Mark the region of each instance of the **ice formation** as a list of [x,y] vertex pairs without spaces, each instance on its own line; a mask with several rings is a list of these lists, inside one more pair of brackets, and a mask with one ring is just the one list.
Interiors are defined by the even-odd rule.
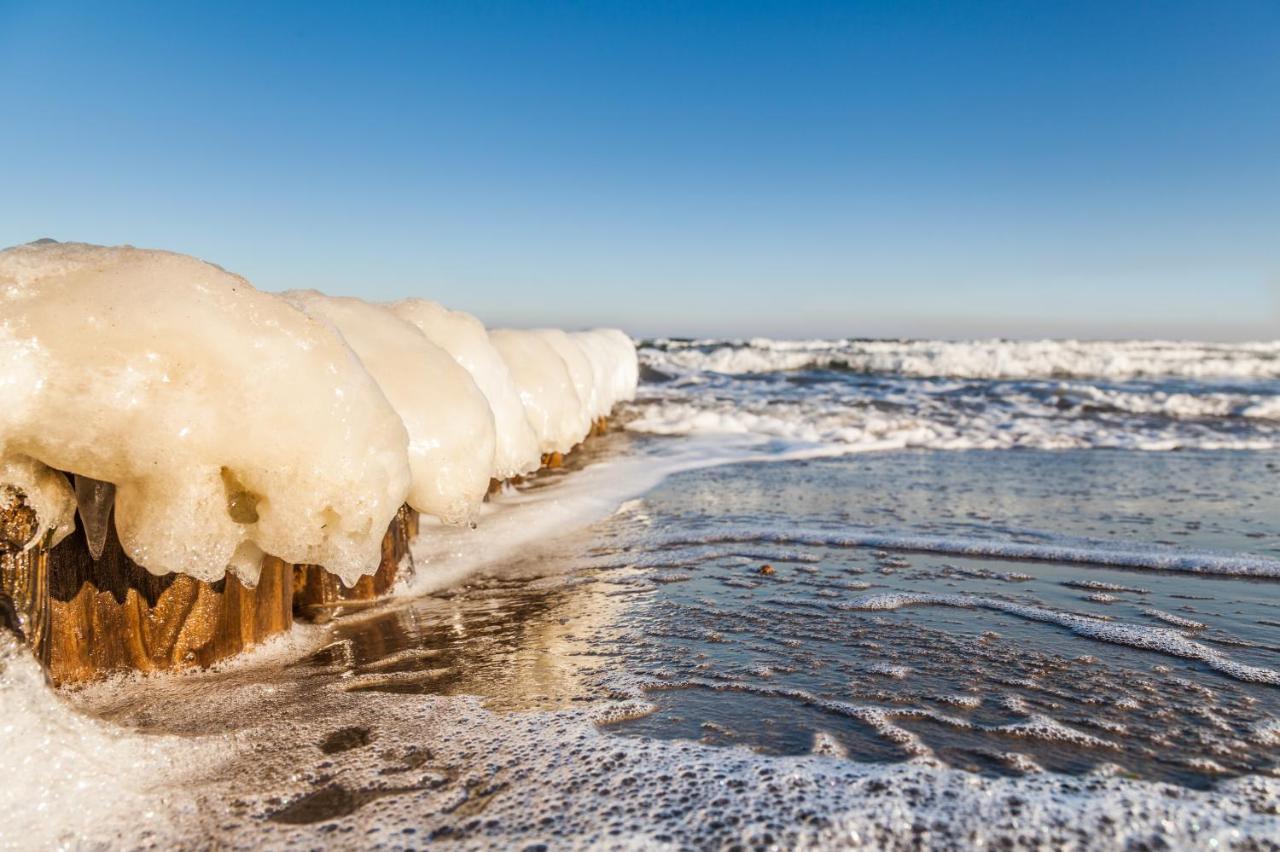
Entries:
[[408,484],[405,429],[379,388],[341,338],[326,325],[311,320],[279,298],[255,290],[246,280],[193,258],[160,251],[50,243],[19,246],[0,253],[0,384],[6,388],[5,410],[0,416],[0,455],[30,457],[51,468],[115,484],[115,524],[126,553],[156,574],[177,570],[205,580],[220,579],[230,565],[253,581],[264,551],[292,562],[321,564],[350,579],[378,565],[381,535],[404,499]]
[[[212,582],[230,570],[252,584],[265,553],[289,562],[322,565],[349,583],[378,567],[382,537],[403,502],[449,522],[472,518],[490,479],[531,469],[542,446],[566,451],[585,436],[589,426],[574,379],[587,377],[593,400],[620,399],[635,391],[624,382],[636,354],[618,332],[600,365],[579,352],[575,375],[543,336],[519,331],[494,335],[531,354],[526,358],[491,348],[478,321],[453,313],[433,324],[439,345],[420,330],[429,324],[410,302],[391,310],[310,292],[281,297],[258,291],[244,279],[195,258],[161,251],[45,241],[0,251],[0,500],[24,499],[39,519],[36,540],[52,544],[71,530],[77,504],[93,545],[113,521],[127,555],[157,575],[177,571]],[[525,410],[538,413],[538,424],[524,423]],[[506,367],[519,362],[514,383]]]
[[507,365],[518,389],[527,416],[537,436],[541,452],[566,452],[586,435],[589,426],[570,368],[554,346],[538,331],[499,329],[490,332],[490,340]]
[[314,291],[284,293],[285,298],[311,315],[333,323],[379,385],[402,420],[409,435],[408,452],[412,481],[406,503],[416,510],[453,524],[470,520],[478,509],[494,471],[495,434],[493,414],[486,398],[467,371],[413,325],[382,308],[353,298],[328,296]]
[[593,418],[604,416],[619,402],[633,400],[638,380],[638,360],[634,345],[629,337],[616,329],[597,329],[589,331],[573,333],[568,336],[578,345],[589,360],[593,373],[592,391],[587,402],[589,414]]
[[29,457],[14,455],[6,457],[0,454],[0,511],[14,506],[20,501],[35,514],[37,525],[30,538],[21,544],[28,549],[42,543],[51,548],[74,530],[76,499],[66,477]]
[[435,302],[422,299],[406,299],[386,306],[391,312],[414,325],[432,342],[446,351],[469,373],[487,399],[493,413],[496,431],[496,447],[494,461],[494,477],[501,479],[524,474],[538,467],[540,462],[538,438],[528,420],[519,392],[504,361],[492,344],[484,327],[478,319],[463,312],[450,310]]

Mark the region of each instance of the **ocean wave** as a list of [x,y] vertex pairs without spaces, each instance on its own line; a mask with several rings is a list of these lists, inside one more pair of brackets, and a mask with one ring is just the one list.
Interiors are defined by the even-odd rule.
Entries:
[[885,448],[1012,449],[1262,450],[1280,448],[1280,342],[1230,345],[1202,343],[1038,341],[757,341],[649,341],[639,351],[646,379],[640,399],[623,418],[632,431],[666,435],[751,434],[770,439],[840,445],[848,451]]
[[900,340],[828,340],[784,341],[759,338],[745,341],[659,339],[646,343],[641,352],[643,362],[650,368],[669,375],[690,372],[711,372],[735,375],[811,369],[837,369],[856,373],[938,378],[997,379],[1062,378],[1161,378],[1280,379],[1280,341],[1228,344],[1161,341],[997,340],[955,341]]
[[[628,430],[659,435],[751,435],[794,442],[830,444],[850,451],[896,449],[1128,449],[1148,451],[1197,450],[1263,450],[1280,448],[1280,423],[1264,417],[1238,428],[1207,413],[1222,406],[1221,400],[1175,401],[1163,409],[1154,401],[1145,407],[1136,399],[1112,398],[1110,411],[1098,409],[1085,415],[1053,405],[1052,401],[1006,400],[1001,404],[963,406],[921,395],[913,402],[898,403],[893,408],[812,397],[792,400],[690,395],[683,399],[649,399],[629,408],[623,420]],[[1169,408],[1179,412],[1181,416],[1170,416]]]

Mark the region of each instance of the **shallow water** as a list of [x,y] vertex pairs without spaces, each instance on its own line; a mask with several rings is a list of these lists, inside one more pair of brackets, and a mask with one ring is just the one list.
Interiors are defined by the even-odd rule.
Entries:
[[[192,813],[157,834],[158,842],[178,839],[194,827],[231,846],[327,843],[411,847],[429,837],[479,845],[494,842],[717,844],[744,837],[756,843],[846,843],[851,818],[858,843],[910,846],[926,816],[932,846],[1022,835],[1028,842],[1093,844],[1086,835],[1128,813],[1137,836],[1270,844],[1280,838],[1276,787],[1242,792],[1228,785],[1277,776],[1280,690],[1159,649],[1103,641],[995,608],[915,605],[889,610],[855,608],[871,596],[905,593],[960,595],[1176,634],[1232,662],[1263,669],[1279,666],[1280,584],[1273,580],[786,542],[788,532],[850,529],[1049,540],[1115,529],[1117,538],[1186,540],[1186,548],[1274,559],[1278,500],[1257,471],[1276,459],[1252,454],[1030,453],[885,453],[868,456],[727,465],[678,473],[609,517],[494,564],[458,585],[340,620],[313,638],[312,649],[208,674],[109,684],[78,695],[80,706],[136,731],[189,738],[230,737],[226,766],[181,783]],[[823,790],[794,800],[762,794],[760,771]],[[1204,510],[1179,516],[1166,483],[1184,481]],[[644,453],[647,440],[616,436],[596,456]],[[669,809],[672,779],[686,774],[688,812]],[[1009,796],[1028,805],[991,817],[991,802]],[[569,474],[535,487],[554,494]],[[1235,509],[1216,513],[1210,508],[1229,496]],[[726,799],[721,786],[749,778]]]
[[[567,465],[495,500],[475,531],[429,529],[415,549],[421,574],[402,596],[211,672],[108,682],[70,696],[75,707],[107,722],[95,736],[137,755],[131,822],[89,805],[64,819],[62,839],[145,846],[416,848],[431,840],[470,846],[842,846],[967,848],[982,844],[1061,847],[1222,845],[1280,849],[1280,450],[994,449],[865,449],[840,442],[800,443],[767,433],[652,435],[645,423],[675,392],[659,380],[624,418],[639,428],[594,441]],[[1241,426],[1228,418],[1150,426],[1162,434],[1270,437],[1265,418]],[[751,379],[709,375],[682,391],[686,404],[708,408],[723,385]],[[749,400],[757,408],[775,407],[770,389]]]

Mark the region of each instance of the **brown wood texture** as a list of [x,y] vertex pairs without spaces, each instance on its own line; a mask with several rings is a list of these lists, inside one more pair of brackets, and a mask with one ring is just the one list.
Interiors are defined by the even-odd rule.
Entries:
[[35,513],[27,504],[24,492],[5,485],[5,492],[0,495],[0,629],[9,629],[19,634],[47,667],[47,644],[45,640],[48,631],[49,609],[47,572],[48,564],[45,551],[37,547],[25,549],[38,530],[38,521]]
[[[0,507],[0,625],[18,631],[57,684],[83,682],[118,670],[152,671],[211,665],[291,628],[295,612],[295,581],[304,604],[371,600],[391,589],[418,527],[418,515],[403,506],[383,540],[379,570],[348,589],[322,568],[294,566],[266,556],[256,588],[248,588],[233,575],[211,584],[181,574],[153,575],[132,561],[122,549],[112,523],[101,558],[92,559],[82,526],[52,549],[23,549],[36,529],[35,517],[22,499],[8,499]],[[319,607],[330,613],[339,607]]]
[[57,683],[79,682],[120,670],[156,671],[212,664],[290,628],[292,621],[292,567],[270,556],[264,559],[258,586],[249,589],[232,575],[211,584],[181,574],[153,575],[132,561],[123,551],[112,525],[102,557],[93,561],[81,526],[47,555],[50,615],[46,654],[50,674]]
[[412,560],[409,544],[417,534],[419,526],[419,514],[406,506],[402,506],[393,521],[382,543],[382,554],[380,566],[374,574],[363,576],[353,587],[347,588],[337,576],[318,566],[310,565],[295,565],[292,572],[293,588],[293,612],[300,618],[317,622],[327,621],[354,605],[374,600],[388,592],[402,575],[402,562],[411,572]]

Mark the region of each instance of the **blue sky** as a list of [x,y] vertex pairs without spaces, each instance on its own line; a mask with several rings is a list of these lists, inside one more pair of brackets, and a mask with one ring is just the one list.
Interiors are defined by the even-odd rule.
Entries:
[[0,0],[0,245],[44,237],[169,248],[213,260],[269,290],[308,287],[378,299],[422,294],[477,313],[492,324],[618,324],[637,334],[1280,337],[1280,2],[699,3],[28,3]]

